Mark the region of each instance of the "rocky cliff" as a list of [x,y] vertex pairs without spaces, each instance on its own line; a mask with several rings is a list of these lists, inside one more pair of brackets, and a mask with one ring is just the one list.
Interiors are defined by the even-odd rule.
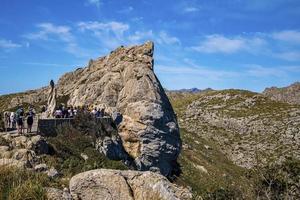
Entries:
[[[90,61],[87,67],[79,68],[72,72],[67,73],[60,78],[56,87],[59,98],[64,98],[69,105],[78,106],[86,105],[105,108],[108,113],[113,113],[118,112],[122,114],[122,121],[118,127],[118,132],[121,138],[125,150],[134,161],[135,167],[140,170],[148,170],[159,171],[164,175],[169,175],[173,169],[181,148],[181,143],[177,121],[171,105],[159,81],[155,75],[153,69],[153,55],[154,45],[151,41],[142,45],[130,47],[120,47],[106,56]],[[48,86],[40,89],[26,92],[20,95],[11,95],[10,104],[6,107],[13,107],[21,103],[34,104],[32,105],[43,104],[46,100]]]
[[289,86],[281,88],[274,87],[268,88],[266,88],[263,92],[264,95],[269,97],[274,100],[279,101],[280,101],[292,104],[300,104],[300,82],[295,82],[297,83],[294,83]]

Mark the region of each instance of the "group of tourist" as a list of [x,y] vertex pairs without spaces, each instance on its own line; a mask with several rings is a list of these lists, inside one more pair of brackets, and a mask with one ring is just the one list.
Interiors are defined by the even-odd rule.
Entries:
[[5,112],[4,115],[5,124],[6,128],[10,128],[13,129],[17,128],[19,134],[21,134],[23,133],[25,121],[26,121],[27,125],[27,133],[31,133],[32,131],[32,127],[34,119],[35,114],[35,110],[31,107],[29,107],[28,112],[25,112],[23,108],[21,107],[19,107],[16,112]]
[[[26,112],[23,107],[19,106],[17,110],[14,112],[5,112],[4,115],[5,126],[6,128],[15,129],[17,128],[19,134],[23,134],[25,127],[25,122],[27,125],[27,133],[31,133],[32,131],[32,126],[34,121],[34,117],[36,114],[35,109],[31,107],[30,106]],[[102,109],[96,107],[92,109],[89,109],[89,107],[76,107],[70,106],[66,108],[65,106],[61,105],[55,110],[54,114],[54,118],[74,118],[77,114],[77,113],[82,111],[85,112],[91,113],[95,118],[99,118],[103,117],[108,114],[106,113],[104,108],[100,108]],[[46,106],[42,106],[42,112],[46,112],[47,109]]]
[[[92,114],[97,118],[99,118],[105,116],[105,110],[104,108],[100,109],[100,108],[89,109],[90,108],[86,106],[80,107],[74,107],[72,106],[66,107],[62,105],[61,105],[56,108],[54,114],[52,115],[56,118],[74,118],[77,114],[77,113],[82,111],[84,112],[88,112]],[[46,111],[46,107],[44,106],[43,105],[42,112],[44,112]]]
[[98,108],[97,110],[96,106],[91,112],[91,114],[92,114],[97,118],[104,117],[105,115],[105,110],[103,107],[102,109]]
[[74,116],[76,116],[78,110],[77,107],[75,107],[73,108],[72,106],[67,108],[66,107],[61,105],[62,106],[60,106],[55,110],[54,115],[55,118],[74,118]]

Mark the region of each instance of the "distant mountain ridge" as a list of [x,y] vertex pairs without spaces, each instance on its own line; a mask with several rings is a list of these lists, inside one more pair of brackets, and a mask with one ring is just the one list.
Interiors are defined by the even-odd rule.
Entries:
[[266,88],[263,92],[264,95],[276,101],[280,101],[292,104],[300,104],[300,82],[296,82],[286,87],[279,88],[277,87]]
[[211,91],[214,89],[210,88],[208,88],[201,90],[203,89],[193,88],[188,88],[190,89],[182,88],[184,89],[172,90],[165,90],[168,92],[183,93],[196,93],[206,91]]

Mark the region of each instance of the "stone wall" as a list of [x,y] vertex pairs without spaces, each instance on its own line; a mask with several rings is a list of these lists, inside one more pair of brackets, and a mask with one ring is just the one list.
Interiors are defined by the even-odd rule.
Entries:
[[[74,118],[60,118],[56,119],[39,119],[38,122],[38,133],[43,136],[49,137],[50,136],[56,136],[58,132],[58,130],[64,126],[71,126],[74,122]],[[111,125],[112,121],[113,120],[109,117],[101,117],[103,118],[98,118],[96,119],[97,123],[101,123],[105,126],[106,125]]]

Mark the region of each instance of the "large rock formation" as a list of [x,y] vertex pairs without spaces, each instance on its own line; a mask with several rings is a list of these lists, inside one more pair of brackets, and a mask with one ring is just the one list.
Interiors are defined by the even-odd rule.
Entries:
[[163,176],[150,172],[126,171],[100,169],[79,173],[71,179],[69,185],[71,194],[74,200],[107,199],[130,200],[158,199],[165,200],[185,200],[193,198],[191,194],[187,189],[181,188],[171,183]]
[[[134,161],[136,168],[140,170],[150,170],[159,171],[165,175],[169,175],[173,169],[181,148],[181,143],[177,121],[171,105],[159,81],[155,75],[153,69],[153,52],[154,46],[152,42],[148,42],[140,46],[126,47],[120,47],[105,57],[90,61],[87,67],[83,68],[78,68],[76,71],[68,73],[61,77],[56,85],[58,97],[69,97],[68,104],[74,106],[91,105],[98,107],[105,108],[107,112],[111,113],[118,112],[122,114],[122,120],[118,126],[118,130],[125,150]],[[48,88],[44,88],[34,91],[12,98],[11,102],[26,103],[34,104],[39,103],[46,102],[45,95],[40,95],[47,92]]]
[[280,101],[292,104],[300,104],[300,82],[295,82],[297,83],[294,83],[289,86],[281,88],[274,87],[268,88],[266,88],[263,92],[264,95],[269,97],[274,100],[279,101]]

